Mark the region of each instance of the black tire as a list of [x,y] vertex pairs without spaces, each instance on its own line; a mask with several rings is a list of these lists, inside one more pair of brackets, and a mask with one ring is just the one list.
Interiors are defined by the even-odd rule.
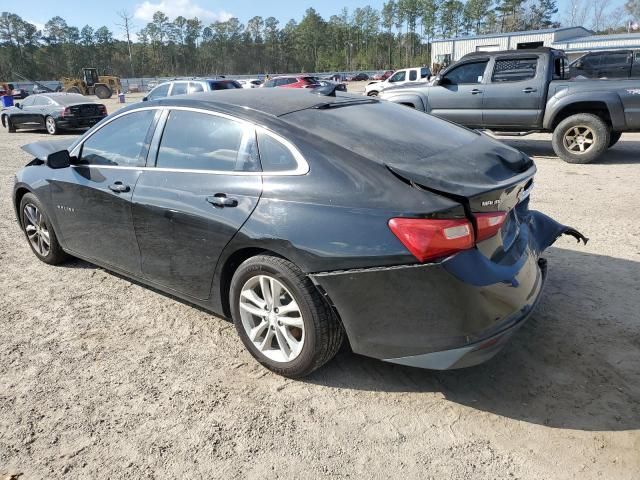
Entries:
[[[561,159],[569,163],[578,164],[584,164],[592,162],[596,159],[609,148],[611,136],[611,131],[606,122],[596,115],[583,113],[570,116],[562,121],[555,129],[553,133],[552,145],[555,152]],[[584,144],[577,142],[581,137]],[[578,135],[577,132],[583,132],[585,135]],[[584,148],[583,153],[578,149]],[[574,149],[569,149],[570,145]],[[590,139],[591,143],[587,143]]]
[[[59,264],[67,260],[70,257],[64,252],[59,243],[51,222],[42,204],[35,195],[31,193],[27,193],[22,198],[20,204],[20,223],[28,243],[31,249],[38,259],[48,264],[54,265]],[[29,226],[34,223],[27,213],[27,208],[32,206],[35,207],[41,216],[41,220],[40,225],[45,229],[48,234],[49,242],[49,247],[47,251],[43,252],[37,250],[37,240],[35,245],[30,239],[28,230]]]
[[94,91],[96,96],[100,99],[107,99],[111,97],[112,96],[112,92],[110,88],[104,85],[99,85],[97,86],[96,86]]
[[50,135],[56,135],[59,133],[59,129],[56,122],[54,118],[50,116],[46,116],[44,120],[44,124],[45,128]]
[[12,122],[10,117],[6,115],[2,118],[4,119],[3,124],[6,125],[6,126],[8,133],[15,133],[16,131],[16,129]]
[[[311,281],[296,265],[282,258],[266,255],[258,255],[247,260],[238,267],[232,279],[229,295],[233,320],[238,334],[245,346],[256,360],[271,371],[290,378],[299,378],[309,374],[333,358],[343,344],[344,330],[338,318],[314,286]],[[243,324],[240,311],[240,297],[243,287],[251,280],[260,275],[264,275],[274,278],[288,289],[299,308],[304,328],[304,340],[299,355],[289,362],[275,361],[264,355],[251,341]]]
[[613,147],[620,139],[621,138],[622,132],[618,132],[612,131],[610,135],[610,137],[609,148]]
[[81,94],[81,92],[79,88],[77,87],[71,87],[66,90],[67,93]]
[[376,97],[380,94],[379,93],[378,91],[369,91],[371,92],[367,93],[367,96],[372,97]]

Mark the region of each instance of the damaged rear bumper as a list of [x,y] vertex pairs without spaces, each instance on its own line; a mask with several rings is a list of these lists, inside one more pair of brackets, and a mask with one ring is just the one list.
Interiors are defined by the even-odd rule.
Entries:
[[354,352],[395,363],[433,369],[461,368],[482,363],[497,354],[512,335],[529,317],[540,298],[546,277],[546,262],[540,258],[541,253],[563,234],[569,234],[586,242],[586,238],[576,231],[560,224],[540,213],[531,211],[521,222],[518,240],[512,248],[517,248],[521,255],[511,256],[508,264],[493,262],[476,249],[467,250],[437,263],[319,273],[310,276],[326,295],[339,314]]

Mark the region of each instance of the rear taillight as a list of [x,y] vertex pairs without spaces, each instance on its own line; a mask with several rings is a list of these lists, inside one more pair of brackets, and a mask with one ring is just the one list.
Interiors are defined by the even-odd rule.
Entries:
[[474,246],[474,235],[472,226],[467,219],[426,219],[404,218],[392,218],[388,223],[390,229],[409,251],[421,262],[450,255],[459,251],[469,249]]
[[105,105],[100,104],[99,106],[98,104],[98,108],[100,112],[100,114],[107,116],[107,110]]
[[65,107],[61,114],[62,117],[66,117],[73,116],[72,112],[71,111],[70,107]]
[[507,216],[507,212],[493,212],[489,213],[475,213],[474,216],[476,220],[476,228],[477,226],[476,234],[478,242],[485,240],[494,236],[501,228],[505,221]]

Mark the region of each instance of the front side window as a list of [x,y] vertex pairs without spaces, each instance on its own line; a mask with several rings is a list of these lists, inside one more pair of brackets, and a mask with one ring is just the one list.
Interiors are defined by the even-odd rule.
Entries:
[[188,83],[184,82],[178,82],[174,83],[173,88],[171,92],[171,96],[186,94],[187,92],[188,87]]
[[397,72],[392,76],[390,77],[388,81],[392,83],[395,82],[404,81],[406,77],[406,71],[399,71],[401,72]]
[[32,106],[34,105],[34,100],[39,97],[35,96],[30,96],[23,100],[21,104],[23,107]]
[[262,169],[265,173],[272,172],[279,172],[296,170],[297,164],[295,157],[289,148],[285,145],[271,136],[263,132],[259,131],[257,135],[258,143],[258,147]]
[[445,77],[448,81],[448,83],[453,85],[464,84],[478,84],[482,82],[485,69],[488,62],[487,60],[478,62],[464,64],[455,68],[446,74]]
[[538,60],[536,56],[532,58],[501,58],[496,60],[492,80],[494,82],[513,82],[530,80],[534,78],[536,74],[536,69]]
[[159,86],[152,90],[148,96],[148,100],[153,100],[166,97],[167,96],[169,91],[170,85],[171,84],[167,83]]
[[119,166],[138,167],[144,166],[146,161],[145,154],[148,147],[148,133],[157,110],[144,110],[127,114],[112,121],[91,135],[83,144],[78,164],[85,165]]
[[431,74],[430,70],[426,67],[422,67],[421,70],[421,75],[420,73],[421,78],[428,78]]
[[170,114],[163,132],[157,157],[156,166],[160,168],[168,168],[184,170],[233,171],[246,170],[248,161],[245,154],[250,147],[251,140],[246,140],[252,136],[245,124],[219,116],[189,111],[173,110]]

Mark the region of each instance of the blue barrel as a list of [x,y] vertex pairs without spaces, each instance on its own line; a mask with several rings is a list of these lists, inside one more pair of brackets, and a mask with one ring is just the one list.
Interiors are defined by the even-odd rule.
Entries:
[[120,93],[119,95],[118,93],[119,103],[120,103],[124,104],[125,102],[125,95],[124,93]]
[[14,104],[12,95],[5,95],[3,96],[2,97],[2,107],[5,108],[12,107]]

